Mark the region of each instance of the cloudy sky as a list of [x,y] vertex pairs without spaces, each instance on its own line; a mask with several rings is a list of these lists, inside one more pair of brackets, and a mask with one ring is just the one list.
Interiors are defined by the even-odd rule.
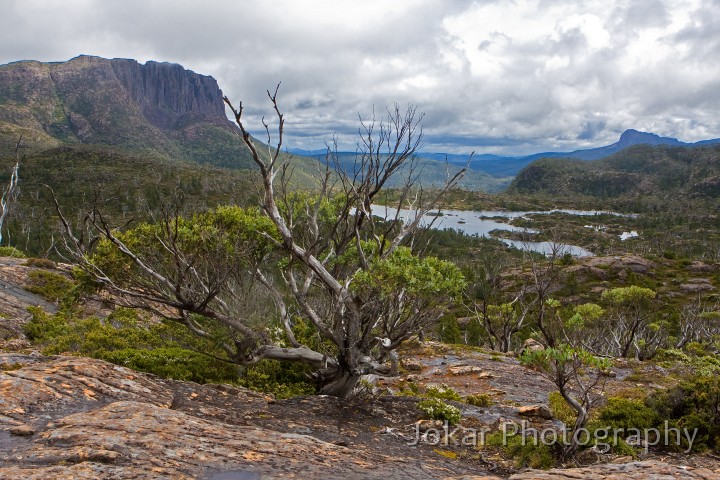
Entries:
[[214,76],[230,99],[243,100],[253,118],[269,112],[264,92],[281,81],[281,105],[287,116],[288,144],[301,148],[319,148],[335,133],[345,148],[354,146],[360,115],[366,117],[393,104],[413,104],[424,113],[425,151],[515,154],[594,147],[614,143],[623,130],[633,128],[690,141],[720,137],[720,6],[716,0],[484,0],[475,2],[455,0],[270,0],[264,1],[242,0],[0,0],[0,64],[23,59],[60,62],[81,54],[174,62],[196,72]]

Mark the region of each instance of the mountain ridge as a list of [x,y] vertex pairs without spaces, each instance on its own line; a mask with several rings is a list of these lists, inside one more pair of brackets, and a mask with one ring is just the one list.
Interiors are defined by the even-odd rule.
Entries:
[[[623,131],[618,141],[612,144],[596,148],[577,150],[569,152],[543,152],[521,156],[503,156],[491,154],[484,154],[474,155],[469,165],[469,169],[489,174],[495,177],[508,177],[517,175],[521,170],[535,161],[544,158],[568,158],[589,161],[597,160],[607,157],[625,149],[637,145],[662,145],[692,148],[716,144],[720,144],[720,138],[710,139],[692,143],[683,142],[671,137],[664,137],[648,132],[643,132],[633,129]],[[452,165],[463,166],[468,162],[469,155],[419,152],[418,157],[441,161],[446,161]]]
[[131,59],[111,59],[82,55],[65,62],[20,61],[0,66],[0,154],[8,154],[21,134],[25,147],[36,150],[57,147],[64,144],[99,144],[122,148],[131,153],[158,154],[168,158],[237,168],[250,166],[248,153],[235,136],[236,128],[227,118],[221,90],[213,77],[198,74],[175,64],[150,61],[143,64]]

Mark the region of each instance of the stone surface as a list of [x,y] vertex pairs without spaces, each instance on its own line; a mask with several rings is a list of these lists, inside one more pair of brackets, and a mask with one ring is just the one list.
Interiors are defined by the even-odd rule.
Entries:
[[553,469],[548,471],[532,470],[512,475],[509,480],[562,480],[566,479],[601,480],[661,480],[692,479],[713,480],[720,479],[720,473],[704,468],[694,468],[672,465],[659,461],[644,461],[621,464],[606,464],[580,468],[562,469]]
[[549,420],[553,418],[551,411],[547,405],[539,404],[541,405],[533,405],[523,406],[518,409],[518,414],[522,416],[531,417],[537,417]]
[[[255,476],[237,478],[361,478],[446,478],[471,473],[471,466],[458,462],[449,464],[429,447],[408,447],[409,436],[397,433],[397,429],[412,426],[419,416],[412,398],[390,397],[370,406],[361,400],[354,402],[324,396],[304,397],[268,402],[268,396],[230,385],[203,385],[161,379],[97,360],[78,357],[43,357],[0,353],[0,365],[10,368],[0,372],[0,479],[96,479],[100,478],[159,479],[211,478],[214,473],[232,472]],[[36,432],[30,436],[15,436],[20,432]]]
[[470,365],[456,365],[447,368],[448,372],[454,375],[466,375],[479,372],[482,372],[482,368],[478,366]]
[[[508,478],[513,472],[476,459],[476,450],[467,456],[461,448],[423,444],[411,446],[415,432],[444,431],[443,422],[421,421],[414,397],[386,396],[343,400],[324,396],[299,397],[274,401],[268,396],[230,385],[204,385],[162,379],[101,361],[78,357],[49,357],[10,353],[0,354],[0,479],[221,479],[269,479],[278,478],[351,479],[425,478],[432,479]],[[551,387],[531,371],[519,366],[516,359],[493,357],[473,351],[461,363],[481,367],[493,376],[468,383],[468,377],[455,376],[446,371],[462,361],[452,353],[416,360],[424,364],[443,363],[438,369],[447,381],[456,380],[476,390],[491,391],[490,385],[504,385],[506,398],[528,404],[530,398],[546,397]],[[673,478],[716,478],[720,464],[696,465],[691,469],[655,460],[618,465],[609,464],[563,470],[522,472],[511,478],[633,478],[637,480]],[[518,408],[499,403],[485,409],[455,403],[465,409],[460,434],[504,420],[518,421]],[[428,373],[416,375],[420,383],[437,376]],[[533,424],[544,419],[527,417]],[[32,435],[13,434],[33,431]]]

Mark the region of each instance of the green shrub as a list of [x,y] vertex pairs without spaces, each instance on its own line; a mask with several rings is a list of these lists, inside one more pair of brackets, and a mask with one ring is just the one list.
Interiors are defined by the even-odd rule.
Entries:
[[[692,447],[694,451],[702,451],[709,448],[716,452],[720,451],[720,377],[716,374],[705,375],[699,374],[670,389],[647,398],[648,406],[657,411],[658,415],[657,427],[664,428],[664,421],[668,421],[670,428],[697,429],[697,434]],[[684,450],[690,446],[684,444],[679,447]]]
[[28,291],[35,293],[43,297],[46,301],[57,303],[71,296],[73,289],[75,285],[73,281],[69,279],[64,275],[49,271],[41,270],[29,272],[28,281],[25,287]]
[[432,385],[427,387],[426,392],[423,396],[429,398],[441,399],[445,400],[449,400],[461,402],[463,401],[462,397],[452,388],[444,384],[440,385]]
[[508,457],[512,459],[517,468],[524,468],[547,469],[552,468],[556,463],[553,453],[552,447],[541,442],[535,442],[533,438],[524,438],[519,434],[512,435],[507,437],[499,431],[487,436],[485,445],[499,449]]
[[166,378],[204,383],[210,382],[215,383],[221,382],[230,383],[237,381],[238,377],[238,366],[220,361],[197,352],[177,347],[164,347],[148,350],[144,350],[132,348],[126,348],[121,350],[105,351],[98,352],[97,358],[136,370],[151,373]]
[[277,398],[288,398],[300,395],[310,395],[315,393],[316,389],[315,385],[309,381],[310,367],[306,365],[298,363],[281,362],[274,360],[265,359],[250,367],[245,369],[238,381],[241,386],[262,392],[272,394]]
[[700,357],[696,357],[692,359],[691,364],[692,371],[697,375],[704,377],[720,374],[720,357],[713,355],[707,355]]
[[478,407],[485,408],[490,407],[493,403],[492,397],[487,394],[472,394],[465,397],[464,402],[470,405]]
[[[213,357],[222,357],[224,353],[217,346],[214,340],[200,338],[193,335],[183,326],[172,322],[154,322],[141,318],[136,310],[119,308],[103,320],[96,317],[76,318],[65,310],[53,316],[48,314],[38,307],[30,307],[32,318],[24,327],[25,334],[33,342],[42,346],[44,354],[74,353],[104,360],[130,368],[168,378],[193,381],[200,383],[234,383],[281,398],[315,393],[315,385],[309,381],[310,368],[304,364],[263,360],[250,367],[242,368],[237,365]],[[199,319],[206,331],[213,332],[213,325],[206,320]],[[222,332],[216,328],[218,337],[222,338]]]
[[561,421],[568,426],[574,426],[577,419],[577,413],[567,402],[558,391],[552,391],[549,395],[548,404],[553,417]]
[[9,257],[24,258],[27,256],[23,252],[19,250],[14,247],[6,246],[0,246],[0,257]]
[[218,357],[223,355],[212,342],[192,335],[182,326],[168,322],[158,322],[145,325],[136,312],[129,309],[118,309],[105,319],[95,317],[79,318],[64,310],[54,315],[49,315],[38,307],[30,307],[31,319],[24,327],[24,331],[29,340],[42,347],[42,352],[47,355],[72,353],[100,359],[164,377],[201,382],[236,382],[238,378],[238,367],[198,352],[205,352]]
[[461,420],[461,412],[457,407],[447,404],[443,400],[436,398],[431,398],[420,401],[417,406],[429,419],[447,421],[449,425],[455,425]]
[[602,428],[619,429],[626,431],[633,428],[642,430],[650,428],[657,422],[657,413],[643,402],[639,400],[617,397],[610,397],[605,405],[598,411],[597,422]]

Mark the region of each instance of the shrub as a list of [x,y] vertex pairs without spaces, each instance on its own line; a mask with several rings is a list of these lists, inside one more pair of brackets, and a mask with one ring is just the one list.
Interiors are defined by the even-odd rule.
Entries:
[[57,269],[57,263],[52,260],[45,258],[36,258],[32,257],[27,259],[25,263],[25,266],[40,268],[51,269]]
[[[153,322],[142,319],[134,309],[118,308],[104,320],[96,317],[78,318],[64,310],[55,315],[49,315],[38,307],[30,307],[32,318],[24,327],[25,334],[33,342],[44,346],[43,354],[75,353],[104,360],[130,368],[168,378],[193,381],[200,383],[234,383],[283,398],[314,393],[316,387],[308,380],[309,366],[265,360],[243,370],[239,366],[219,359],[223,355],[212,339],[202,339],[191,334],[183,326],[169,322]],[[207,331],[213,331],[212,325],[205,325]]]
[[62,300],[69,298],[75,285],[74,282],[63,275],[53,272],[41,270],[31,271],[28,276],[28,282],[24,287],[29,291],[37,294],[41,296],[46,300],[51,302],[58,303]]
[[228,383],[236,381],[238,377],[237,366],[232,364],[220,361],[200,353],[178,347],[163,347],[155,349],[145,350],[131,348],[109,351],[99,351],[96,357],[104,360],[136,370],[151,373],[163,377],[200,383],[217,382],[224,382]]
[[[658,413],[658,426],[664,429],[664,421],[668,421],[669,428],[685,428],[691,431],[697,428],[697,434],[692,447],[695,452],[710,449],[720,452],[720,387],[720,376],[715,374],[707,375],[699,374],[687,380],[672,388],[648,398],[647,402],[649,407],[655,409]],[[685,449],[690,446],[683,444],[680,448]]]
[[9,257],[24,258],[27,256],[23,252],[19,250],[14,247],[8,246],[0,246],[0,257]]
[[650,428],[657,422],[657,413],[652,409],[645,405],[644,401],[618,397],[610,397],[605,405],[598,412],[597,422],[601,425],[601,428],[622,429],[626,431],[633,428],[642,430]]
[[252,366],[245,369],[238,381],[241,386],[273,395],[277,398],[288,398],[300,395],[310,395],[315,393],[315,385],[309,381],[310,367],[304,364],[283,362],[265,359]]
[[469,395],[464,399],[465,403],[478,407],[485,408],[490,407],[493,403],[492,397],[487,394],[472,394],[474,395]]
[[431,419],[438,420],[447,421],[449,425],[455,425],[461,420],[461,412],[457,407],[447,404],[443,400],[435,398],[431,398],[420,401],[417,406],[423,413]]
[[65,310],[51,316],[38,307],[30,307],[31,319],[24,327],[24,332],[31,341],[42,346],[42,352],[47,355],[73,353],[100,359],[164,377],[201,382],[221,382],[238,381],[238,367],[198,352],[205,352],[217,356],[221,355],[212,342],[189,335],[182,326],[164,322],[160,322],[144,326],[134,310],[120,308],[103,321],[97,317],[77,318]]
[[549,395],[548,403],[553,417],[561,421],[568,426],[572,426],[575,424],[577,417],[577,413],[567,402],[558,391],[552,391]]
[[452,388],[444,384],[440,385],[434,385],[428,386],[426,392],[423,396],[430,398],[448,400],[462,402],[463,400],[461,396]]
[[494,447],[502,450],[504,454],[513,460],[516,467],[521,468],[548,469],[554,467],[556,462],[553,454],[552,447],[541,442],[535,442],[533,438],[525,438],[519,434],[512,435],[507,437],[499,431],[487,436],[485,445],[489,447]]

